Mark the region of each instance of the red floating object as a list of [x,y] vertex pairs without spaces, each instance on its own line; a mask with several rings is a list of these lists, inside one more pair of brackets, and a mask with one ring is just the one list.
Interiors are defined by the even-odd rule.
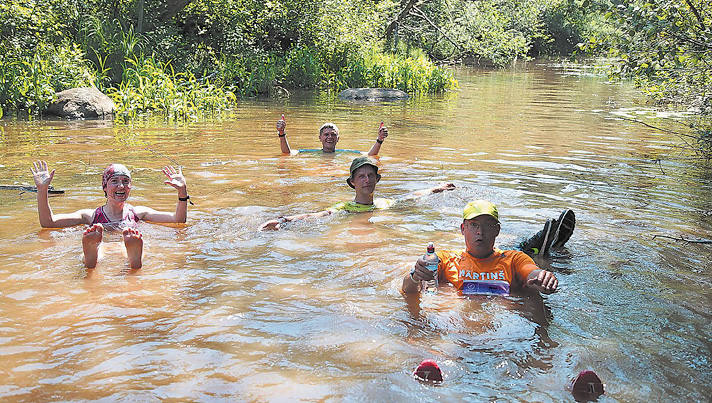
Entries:
[[597,398],[599,396],[604,394],[604,385],[599,377],[592,371],[583,371],[571,381],[571,390],[574,397],[585,399]]
[[413,375],[416,379],[422,382],[433,383],[442,383],[443,379],[442,372],[437,363],[433,360],[429,359],[424,359],[416,369]]

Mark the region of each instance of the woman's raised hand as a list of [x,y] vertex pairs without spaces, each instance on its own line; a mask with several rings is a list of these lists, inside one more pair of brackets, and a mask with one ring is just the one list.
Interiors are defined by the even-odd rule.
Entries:
[[31,167],[31,171],[33,175],[34,181],[38,188],[43,187],[48,188],[53,178],[55,172],[54,168],[50,173],[46,161],[39,160],[33,163],[33,167]]
[[169,185],[179,190],[186,189],[187,185],[180,166],[178,168],[177,172],[173,166],[165,166],[162,171],[169,178],[164,183]]

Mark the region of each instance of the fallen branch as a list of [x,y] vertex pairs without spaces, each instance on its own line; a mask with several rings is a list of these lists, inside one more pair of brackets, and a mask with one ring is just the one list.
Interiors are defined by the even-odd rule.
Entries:
[[172,162],[177,166],[182,168],[184,166],[181,164],[177,161],[169,156],[154,150],[152,148],[148,147],[144,147],[144,150],[148,151],[155,154],[165,158]]
[[693,135],[687,134],[674,131],[674,130],[662,128],[652,125],[640,120],[623,116],[618,115],[614,115],[615,118],[627,121],[638,123],[653,129],[668,133],[674,134],[683,137],[697,138]]
[[689,239],[682,237],[676,237],[664,235],[653,235],[653,240],[659,237],[684,242],[687,244],[712,244],[712,240],[702,239]]
[[[700,27],[702,31],[706,31],[707,29],[704,23],[704,19],[699,12],[694,6],[691,2],[690,0],[685,0],[686,3],[697,19]],[[682,17],[684,18],[684,16],[681,11],[679,11]]]
[[[19,190],[25,192],[27,191],[32,192],[37,192],[36,186],[14,185],[0,185],[0,190]],[[48,194],[63,194],[66,192],[63,190],[55,190],[51,184],[48,189]]]

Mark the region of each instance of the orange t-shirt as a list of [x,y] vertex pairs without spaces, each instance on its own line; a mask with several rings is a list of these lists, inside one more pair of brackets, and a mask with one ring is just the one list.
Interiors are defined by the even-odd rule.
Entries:
[[532,259],[523,252],[509,250],[505,251],[495,248],[492,255],[484,259],[475,258],[464,250],[451,251],[445,250],[436,253],[440,260],[438,266],[438,278],[440,282],[446,280],[452,284],[464,294],[509,294],[510,287],[514,289],[521,289],[524,285],[529,274],[534,270],[538,268]]

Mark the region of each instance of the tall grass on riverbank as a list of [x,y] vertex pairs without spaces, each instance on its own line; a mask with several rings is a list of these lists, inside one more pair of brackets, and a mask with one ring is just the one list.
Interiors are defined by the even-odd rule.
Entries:
[[207,79],[198,80],[192,73],[176,73],[170,63],[160,63],[152,57],[142,58],[137,57],[132,59],[127,59],[124,66],[122,80],[118,87],[112,87],[107,90],[108,94],[116,104],[117,109],[116,116],[122,119],[136,119],[140,114],[155,112],[163,113],[169,120],[190,120],[215,114],[232,107],[236,104],[236,95],[214,84]]
[[423,55],[407,56],[370,51],[363,56],[350,63],[337,74],[338,81],[333,86],[338,89],[358,87],[372,87],[395,88],[411,93],[435,93],[457,88],[458,86],[451,70],[436,65]]
[[264,54],[247,57],[239,57],[222,55],[217,62],[217,75],[223,84],[233,92],[243,97],[255,96],[261,93],[268,93],[275,85],[279,67],[277,61],[277,57]]
[[43,45],[35,49],[33,53],[15,59],[7,53],[0,55],[0,107],[6,111],[17,110],[26,110],[30,116],[41,113],[52,102],[57,89],[88,86],[95,80],[80,48],[76,45],[59,46]]
[[336,62],[316,50],[305,48],[295,48],[283,57],[276,55],[258,55],[250,57],[231,57],[223,56],[218,62],[218,75],[226,86],[242,96],[253,96],[261,94],[273,93],[275,88],[317,88],[340,91],[347,88],[362,87],[372,87],[395,88],[411,93],[436,93],[457,88],[458,85],[450,69],[436,65],[423,54],[408,56],[371,50],[362,54],[354,51]]

